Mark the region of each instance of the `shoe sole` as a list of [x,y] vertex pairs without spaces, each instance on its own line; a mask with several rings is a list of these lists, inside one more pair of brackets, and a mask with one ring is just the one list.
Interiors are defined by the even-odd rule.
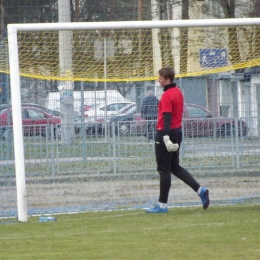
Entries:
[[206,210],[209,206],[210,202],[209,197],[209,192],[207,189],[206,192],[205,191],[207,199],[206,203],[203,204],[203,209]]

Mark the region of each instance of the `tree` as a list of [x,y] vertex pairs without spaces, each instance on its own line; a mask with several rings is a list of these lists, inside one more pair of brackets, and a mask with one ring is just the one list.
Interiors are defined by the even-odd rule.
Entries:
[[[188,28],[180,28],[180,73],[183,74],[187,73],[187,69],[188,51],[188,42],[189,44],[188,35]],[[189,18],[189,0],[182,0],[182,7],[181,16],[182,20],[188,20]]]
[[[249,53],[247,58],[248,60],[258,58],[256,57],[260,57],[259,47],[260,45],[260,28],[259,26],[255,26],[253,27],[243,28],[243,32],[248,43],[248,53]],[[246,16],[251,17],[260,17],[260,1],[258,0],[252,0],[252,8],[247,14],[246,12]]]
[[0,35],[2,35],[5,29],[4,19],[5,15],[4,0],[0,0]]
[[[79,21],[110,21],[131,20],[138,20],[138,0],[131,1],[123,0],[79,0]],[[144,7],[149,7],[149,0],[144,0]],[[145,12],[145,17],[149,13]],[[71,16],[74,17],[74,15]],[[75,5],[76,7],[76,2]]]
[[[237,27],[228,27],[228,34],[229,40],[228,45],[229,53],[230,57],[229,58],[231,63],[234,64],[241,62],[241,58],[239,54],[238,56],[239,52],[240,54],[238,40]],[[223,10],[223,11],[225,18],[235,18],[236,4],[236,0],[217,0],[220,4]]]
[[[167,66],[174,67],[174,60],[173,55],[171,49],[172,49],[171,30],[168,28],[161,28],[158,34],[158,36],[160,47],[161,54],[162,64],[163,67]],[[167,8],[168,1],[161,0],[157,0],[158,4],[157,3],[158,8],[157,9],[160,20],[168,20],[168,6]]]
[[14,0],[1,0],[0,2],[1,14],[0,12],[1,28],[1,34],[2,34],[7,25],[11,23],[32,23],[36,22],[40,23],[49,22],[53,22],[57,21],[57,0],[18,0],[20,1]]
[[[260,43],[260,26],[256,26],[255,29],[255,35],[254,48],[252,53],[254,58],[256,57],[260,57],[259,49]],[[258,0],[253,0],[253,4],[252,17],[260,17],[260,1]]]
[[[236,64],[242,62],[242,60],[250,60],[260,56],[259,49],[258,47],[260,43],[260,30],[259,26],[251,27],[228,27],[228,36],[229,40],[228,44],[229,54],[229,58],[232,64]],[[224,18],[260,17],[260,0],[254,0],[246,2],[241,0],[216,0],[220,5],[223,12]],[[243,46],[239,50],[239,37],[245,39],[242,41]],[[241,40],[240,43],[241,46]]]

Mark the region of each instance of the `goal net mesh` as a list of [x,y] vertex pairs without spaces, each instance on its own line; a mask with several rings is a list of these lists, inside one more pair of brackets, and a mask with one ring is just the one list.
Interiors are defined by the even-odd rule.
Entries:
[[[218,99],[214,81],[211,77],[210,87],[201,79],[203,75],[227,75],[260,65],[260,26],[234,26],[229,27],[164,28],[144,29],[67,31],[61,32],[51,31],[18,32],[18,48],[20,73],[23,85],[30,84],[26,95],[32,93],[40,100],[40,91],[33,91],[36,86],[29,81],[40,82],[39,89],[45,87],[44,80],[61,82],[65,81],[84,82],[84,90],[90,90],[88,86],[97,82],[123,83],[148,82],[141,91],[140,85],[136,86],[135,96],[128,96],[129,100],[136,102],[136,106],[140,108],[141,102],[152,84],[155,89],[159,68],[166,66],[175,67],[177,80],[182,80],[186,100],[205,106],[210,103],[210,97],[214,101],[209,109],[216,107],[214,102]],[[129,208],[143,208],[158,200],[159,183],[154,154],[154,145],[143,138],[143,133],[128,132],[121,135],[113,130],[114,135],[105,135],[103,130],[97,135],[96,128],[88,134],[82,130],[84,122],[80,121],[80,129],[71,145],[63,145],[61,140],[52,136],[33,136],[28,135],[24,137],[26,182],[29,214]],[[246,136],[237,136],[229,130],[229,136],[215,137],[191,135],[183,141],[183,151],[180,159],[183,166],[192,172],[198,181],[212,190],[211,197],[212,203],[219,204],[259,201],[259,142],[258,133],[259,117],[244,113],[242,119],[248,123],[252,139]],[[1,180],[3,184],[1,216],[16,215],[16,197],[13,143],[7,134],[1,144]],[[175,206],[188,205],[202,205],[194,192],[174,177],[172,184],[169,205]],[[222,81],[223,87],[221,106],[227,110],[226,116],[238,116],[237,110],[244,106],[249,112],[248,100],[240,101],[229,99],[233,91],[236,95],[234,83],[226,86]],[[7,38],[2,38],[0,45],[0,72],[9,74],[7,43]],[[260,101],[260,91],[254,90],[257,95]],[[54,94],[61,94],[56,88]],[[193,78],[192,84],[188,81]],[[248,97],[253,97],[249,92]]]
[[[111,30],[74,31],[69,34],[62,41],[68,41],[72,60],[71,73],[65,74],[60,70],[59,59],[60,49],[59,32],[54,31],[32,32],[18,32],[20,72],[22,76],[41,79],[54,80],[69,80],[94,82],[98,81],[123,82],[155,80],[157,76],[157,71],[160,67],[171,66],[175,68],[178,77],[196,76],[224,72],[256,66],[260,64],[260,28],[256,26],[242,26],[238,27],[224,27],[174,28]],[[4,54],[0,56],[0,67],[2,72],[8,72],[9,68]],[[106,61],[106,73],[104,76],[104,61]],[[3,47],[2,52],[7,51]],[[2,45],[8,43],[3,41]]]

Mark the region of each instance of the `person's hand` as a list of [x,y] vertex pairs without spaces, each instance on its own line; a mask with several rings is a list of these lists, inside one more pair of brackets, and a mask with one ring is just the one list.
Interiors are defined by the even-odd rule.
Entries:
[[163,136],[163,139],[166,147],[169,153],[170,152],[174,152],[178,150],[179,146],[177,143],[172,143],[168,135],[164,135],[166,136]]

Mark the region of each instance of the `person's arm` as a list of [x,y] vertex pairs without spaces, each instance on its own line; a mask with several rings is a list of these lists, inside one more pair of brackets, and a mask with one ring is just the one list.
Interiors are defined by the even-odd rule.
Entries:
[[167,112],[163,113],[164,122],[163,139],[166,147],[168,151],[169,152],[173,152],[178,150],[179,146],[178,144],[172,143],[169,137],[170,133],[170,128],[171,124],[172,114],[170,112]]
[[164,135],[170,135],[171,118],[172,114],[169,112],[165,112],[164,114],[163,112],[164,126]]

